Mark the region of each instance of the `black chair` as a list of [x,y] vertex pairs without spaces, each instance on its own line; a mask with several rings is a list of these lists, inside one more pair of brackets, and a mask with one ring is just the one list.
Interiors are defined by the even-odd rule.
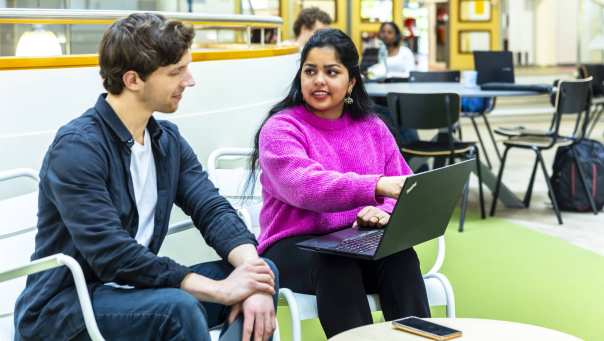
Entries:
[[[488,166],[489,168],[493,167],[487,153],[483,140],[477,125],[475,119],[480,116],[483,118],[492,142],[499,158],[501,158],[500,153],[493,134],[488,120],[486,114],[493,110],[495,103],[495,98],[484,99],[482,98],[464,98],[462,101],[462,107],[461,116],[470,119],[472,123],[477,136]],[[421,72],[411,71],[409,78],[409,82],[454,82],[458,83],[460,80],[460,71],[447,71]],[[463,104],[473,100],[479,100],[485,104],[480,105],[478,109],[470,111],[464,109]],[[461,127],[459,127],[459,138],[462,139]]]
[[373,65],[378,63],[379,61],[379,48],[370,47],[363,49],[361,61],[360,68],[362,74],[366,75],[367,71],[368,68]]
[[579,78],[585,78],[592,77],[592,106],[590,114],[591,119],[587,130],[586,137],[589,137],[597,124],[603,116],[604,112],[604,64],[583,64],[578,67],[578,72]]
[[[543,172],[555,213],[559,224],[563,223],[558,205],[542,155],[542,151],[550,149],[557,145],[569,145],[584,137],[589,119],[589,111],[591,103],[591,90],[590,83],[592,78],[580,80],[558,81],[557,86],[557,92],[555,98],[555,111],[549,129],[544,131],[523,129],[518,130],[514,135],[507,134],[508,139],[503,141],[505,148],[497,179],[490,215],[494,217],[502,178],[508,154],[511,148],[529,149],[535,152],[535,159],[527,190],[523,201],[524,207],[529,208],[537,168],[539,164]],[[574,128],[571,136],[564,136],[559,133],[562,116],[575,113],[576,119]],[[583,188],[586,192],[590,194],[582,169],[576,165]],[[593,212],[597,213],[592,196],[588,195]]]
[[[479,183],[479,192],[481,212],[481,217],[485,219],[485,213],[482,186],[482,178],[480,170],[480,160],[478,150],[474,142],[460,142],[454,140],[453,131],[453,125],[458,122],[460,113],[460,99],[459,95],[451,93],[416,94],[406,93],[389,93],[387,97],[388,105],[394,117],[395,123],[399,128],[416,129],[437,129],[446,128],[449,134],[441,134],[437,141],[418,141],[403,145],[401,151],[405,157],[433,157],[448,158],[450,163],[454,163],[456,159],[464,159],[476,157],[477,172]],[[469,181],[465,188],[462,202],[459,231],[462,232],[465,219],[465,212],[467,208]]]
[[409,82],[460,82],[460,71],[434,71],[428,72],[414,71],[410,71],[409,78]]

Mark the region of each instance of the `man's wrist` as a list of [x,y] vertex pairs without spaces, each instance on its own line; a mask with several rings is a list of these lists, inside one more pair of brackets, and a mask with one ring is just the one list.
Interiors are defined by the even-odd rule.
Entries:
[[200,300],[211,302],[221,303],[225,300],[223,291],[219,281],[208,278],[195,273],[189,273],[183,279],[181,283],[180,288],[194,296]]
[[252,244],[243,244],[236,247],[229,253],[228,258],[229,263],[235,267],[237,267],[242,264],[246,261],[253,260],[259,258],[259,256],[254,245]]

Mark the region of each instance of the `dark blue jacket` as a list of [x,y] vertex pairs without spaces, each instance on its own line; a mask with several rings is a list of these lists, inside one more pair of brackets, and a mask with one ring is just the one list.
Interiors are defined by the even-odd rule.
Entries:
[[[74,257],[82,267],[90,293],[108,281],[140,287],[178,287],[189,269],[165,257],[158,257],[157,253],[167,233],[171,210],[174,203],[190,216],[207,242],[224,259],[234,247],[244,244],[256,244],[256,240],[228,202],[218,194],[192,149],[172,123],[151,118],[147,126],[151,139],[156,166],[158,198],[155,213],[155,227],[152,240],[148,248],[138,244],[134,238],[138,225],[138,217],[130,171],[130,152],[133,141],[132,136],[106,101],[102,94],[95,106],[60,129],[45,156],[40,173],[38,220],[35,251],[32,260],[58,253],[63,253]],[[28,276],[26,287],[17,302],[15,312],[15,330],[25,339],[68,339],[85,328],[72,277],[65,266]]]

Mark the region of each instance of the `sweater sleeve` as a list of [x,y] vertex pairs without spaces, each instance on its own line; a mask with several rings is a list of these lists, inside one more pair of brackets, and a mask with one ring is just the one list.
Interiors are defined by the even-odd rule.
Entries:
[[[384,175],[389,176],[412,175],[413,172],[402,155],[392,134],[384,124],[380,121],[382,139],[384,151],[387,156],[384,166]],[[382,203],[378,207],[391,214],[397,201],[391,198],[384,198]]]
[[269,186],[265,186],[265,190],[269,190],[278,199],[288,204],[299,208],[316,212],[335,212],[348,210],[368,205],[377,205],[375,194],[375,189],[378,179],[383,174],[362,175],[352,172],[340,172],[327,170],[318,162],[310,158],[306,150],[306,139],[302,132],[293,128],[284,128],[277,124],[273,124],[269,121],[262,129],[259,142],[260,167]]

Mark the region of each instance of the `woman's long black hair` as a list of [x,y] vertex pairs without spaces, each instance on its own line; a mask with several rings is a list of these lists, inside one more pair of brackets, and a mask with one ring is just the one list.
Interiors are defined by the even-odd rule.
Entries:
[[255,135],[254,140],[254,147],[250,162],[250,174],[246,184],[246,192],[253,193],[258,166],[259,152],[259,139],[260,133],[265,123],[274,115],[282,110],[296,106],[305,104],[302,94],[301,85],[301,78],[302,68],[307,58],[310,51],[314,48],[329,47],[333,48],[339,61],[345,66],[348,71],[350,78],[357,80],[350,96],[353,100],[352,105],[345,104],[344,111],[347,111],[353,119],[358,119],[373,115],[373,104],[366,91],[361,76],[359,64],[359,56],[356,48],[353,42],[348,35],[338,29],[323,29],[314,33],[302,49],[299,68],[292,82],[288,95],[281,101],[271,108],[267,116],[263,121]]

